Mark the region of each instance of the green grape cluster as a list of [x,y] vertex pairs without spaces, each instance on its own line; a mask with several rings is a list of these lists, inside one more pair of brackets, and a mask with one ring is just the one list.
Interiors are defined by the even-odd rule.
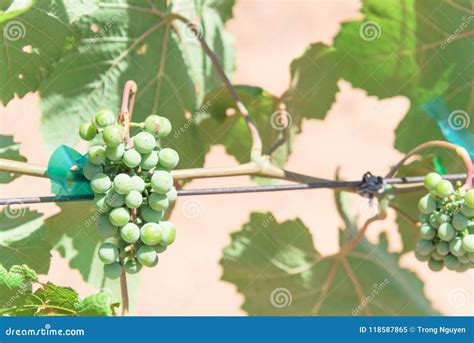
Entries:
[[98,254],[99,258],[104,264],[104,273],[108,278],[117,279],[123,271],[132,274],[139,272],[142,266],[152,267],[158,264],[158,254],[163,252],[175,240],[176,229],[173,223],[162,220],[165,211],[176,199],[177,193],[170,170],[176,167],[179,161],[178,153],[173,149],[161,147],[158,140],[170,134],[172,125],[167,118],[155,115],[148,116],[145,121],[136,125],[140,128],[131,139],[132,144],[127,144],[124,127],[117,122],[115,113],[107,109],[97,111],[90,122],[81,124],[79,132],[82,139],[89,141],[95,139],[100,142],[91,146],[88,151],[88,161],[83,167],[83,174],[90,181],[90,185],[95,195],[95,202],[100,214],[97,220],[97,229],[101,237],[107,240],[99,247]]
[[420,239],[417,243],[415,250],[415,255],[419,261],[427,261],[430,269],[434,271],[440,271],[445,267],[450,270],[459,271],[464,271],[470,268],[474,268],[474,189],[466,191],[459,182],[455,188],[450,181],[444,180],[436,173],[431,173],[425,176],[424,183],[429,192],[419,200],[418,206],[420,213]]

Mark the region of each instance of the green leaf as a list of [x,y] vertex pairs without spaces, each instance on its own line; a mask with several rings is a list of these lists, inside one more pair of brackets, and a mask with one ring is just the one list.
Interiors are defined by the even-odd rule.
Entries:
[[47,228],[43,223],[42,214],[35,211],[30,211],[29,208],[12,203],[12,206],[8,206],[4,208],[0,215],[0,260],[4,266],[8,268],[17,264],[26,264],[40,273],[46,273],[49,268],[51,256],[50,253],[51,247],[45,239]]
[[340,252],[332,256],[322,256],[314,249],[312,236],[299,218],[278,224],[271,213],[252,213],[250,221],[244,225],[241,231],[232,234],[232,244],[225,249],[221,264],[224,270],[223,279],[232,282],[246,298],[242,308],[251,315],[426,315],[437,314],[423,294],[423,285],[416,275],[400,266],[397,255],[388,252],[385,238],[381,237],[381,243],[375,245],[363,239],[355,249],[347,253]]
[[62,55],[66,51],[72,48],[71,44],[73,40],[67,17],[62,2],[50,0],[41,0],[27,6],[0,16],[0,28],[2,32],[2,38],[0,42],[0,103],[6,105],[15,95],[21,98],[28,92],[36,91],[41,83],[49,74],[54,64]]
[[[0,135],[0,158],[5,159],[25,162],[26,158],[19,153],[20,144],[13,142],[13,136]],[[6,183],[10,182],[14,179],[20,175],[6,172],[0,172],[0,183]]]
[[[167,13],[171,10],[186,16],[190,15],[190,20],[197,22],[202,29],[201,33],[212,49],[216,50],[219,58],[228,72],[233,69],[233,54],[220,17],[216,10],[204,4],[187,4],[185,9],[181,8],[185,4],[173,3],[170,10],[162,0],[139,3],[102,2],[73,25],[81,37],[77,44],[77,50],[67,56],[58,64],[48,81],[42,84],[40,91],[42,99],[42,135],[50,150],[60,144],[74,145],[79,139],[78,129],[81,122],[89,120],[95,111],[102,107],[109,107],[118,112],[123,88],[126,80],[133,79],[139,84],[133,121],[140,121],[152,113],[168,117],[177,131],[189,124],[187,118],[198,109],[199,101],[210,88],[218,84],[217,78],[212,70],[209,58],[204,58],[202,50],[197,48],[196,41],[191,32],[182,25],[164,18],[158,11]],[[203,141],[197,128],[192,126],[178,140],[172,135],[165,143],[179,151],[181,160],[180,168],[202,166],[208,147]],[[205,24],[200,24],[205,18]]]

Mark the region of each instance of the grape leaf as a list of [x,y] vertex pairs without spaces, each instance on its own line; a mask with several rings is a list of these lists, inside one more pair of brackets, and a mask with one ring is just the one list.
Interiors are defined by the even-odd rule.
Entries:
[[45,239],[47,228],[43,223],[42,214],[36,211],[32,211],[18,203],[13,204],[6,206],[0,214],[0,260],[5,267],[9,267],[17,264],[26,264],[40,273],[46,273],[49,268],[51,256],[50,253],[51,247]]
[[[42,135],[48,147],[53,148],[60,144],[74,145],[79,140],[78,129],[81,122],[89,120],[95,111],[102,107],[109,107],[118,111],[123,87],[126,80],[133,79],[139,84],[133,121],[140,121],[153,112],[168,117],[176,130],[187,124],[186,115],[192,114],[198,107],[199,101],[210,88],[218,84],[215,74],[211,71],[209,59],[203,57],[203,51],[196,49],[195,39],[189,29],[167,17],[170,11],[177,12],[195,22],[202,16],[207,21],[201,25],[203,37],[217,53],[227,73],[233,68],[233,56],[219,14],[204,3],[198,6],[193,3],[184,3],[185,8],[173,2],[170,9],[164,1],[152,1],[145,3],[111,1],[106,3],[100,3],[74,24],[80,36],[75,53],[71,53],[58,63],[50,78],[41,85]],[[196,127],[190,127],[185,134],[178,139],[171,137],[165,142],[180,152],[180,167],[202,166],[208,147],[203,141]]]
[[[369,242],[364,238],[355,249],[347,253],[340,252],[335,255],[323,257],[314,248],[311,235],[299,218],[278,224],[271,213],[252,213],[250,221],[244,225],[241,231],[232,234],[232,243],[224,249],[224,256],[220,262],[224,270],[223,280],[234,283],[245,298],[243,309],[251,315],[414,315],[432,315],[437,314],[423,294],[423,284],[414,273],[400,267],[397,255],[387,252],[386,237],[382,236],[377,246]],[[346,235],[341,231],[341,245],[345,243]]]
[[422,112],[423,105],[437,97],[443,98],[451,109],[460,116],[468,129],[473,130],[469,124],[474,118],[472,95],[472,90],[474,71],[472,67],[472,55],[465,52],[471,50],[473,42],[472,27],[472,3],[468,0],[460,0],[434,3],[429,0],[386,1],[364,0],[362,11],[364,19],[345,23],[333,43],[341,60],[341,72],[344,78],[371,94],[384,98],[399,95],[406,95],[412,101],[410,110],[397,129],[396,148],[405,152],[425,141],[444,138],[434,120]]
[[[0,135],[0,158],[11,160],[20,161],[26,162],[26,158],[24,156],[20,155],[19,150],[20,144],[13,142],[13,136]],[[6,172],[0,172],[0,183],[6,183],[10,182],[14,179],[20,175]]]
[[49,74],[55,62],[65,53],[74,48],[73,33],[69,27],[68,18],[62,2],[51,0],[43,0],[30,3],[29,7],[21,8],[16,11],[12,11],[9,15],[4,13],[0,18],[0,27],[2,31],[2,36],[0,40],[0,101],[4,106],[16,95],[21,98],[28,92],[36,91],[41,83]]

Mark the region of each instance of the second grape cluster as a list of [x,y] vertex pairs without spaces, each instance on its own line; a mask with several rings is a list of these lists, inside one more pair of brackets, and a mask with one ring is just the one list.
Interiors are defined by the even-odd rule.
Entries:
[[79,134],[84,140],[97,142],[88,149],[88,161],[83,167],[83,174],[90,181],[90,185],[95,195],[95,201],[99,214],[97,221],[97,228],[100,236],[107,240],[99,247],[98,257],[104,264],[104,272],[107,277],[113,279],[120,277],[122,271],[132,274],[137,273],[143,266],[152,267],[158,263],[158,254],[164,251],[175,240],[176,229],[173,223],[162,220],[165,210],[176,200],[177,192],[173,185],[173,178],[170,171],[177,166],[179,159],[178,153],[173,149],[160,147],[159,139],[168,135],[171,131],[171,124],[167,118],[155,115],[148,116],[143,123],[133,123],[137,130],[129,145],[125,137],[125,128],[117,122],[117,117],[111,110],[106,109],[96,112],[91,121],[81,124]]
[[474,267],[474,190],[466,190],[458,184],[456,189],[449,180],[443,180],[438,173],[430,173],[425,178],[425,186],[430,192],[419,200],[418,207],[421,213],[420,218],[421,223],[420,232],[420,237],[415,250],[415,255],[419,261],[427,261],[430,269],[434,271],[439,271],[445,267],[450,270],[463,271]]

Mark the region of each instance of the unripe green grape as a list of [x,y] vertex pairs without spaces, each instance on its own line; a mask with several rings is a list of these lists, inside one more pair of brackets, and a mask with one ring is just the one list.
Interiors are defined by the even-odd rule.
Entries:
[[430,259],[428,262],[428,267],[433,271],[437,272],[442,270],[444,266],[444,263],[442,261],[438,261],[433,259]]
[[134,168],[138,166],[140,164],[141,160],[141,156],[139,152],[134,149],[130,149],[130,150],[125,151],[124,155],[122,159],[123,163],[128,167],[130,168]]
[[470,262],[474,263],[474,253],[470,252],[468,252],[467,255],[466,255]]
[[448,223],[443,223],[445,224],[441,224],[438,230],[438,237],[444,241],[445,241],[449,242],[452,238],[453,239],[456,233],[452,225]]
[[167,246],[164,246],[159,244],[154,246],[155,251],[159,254],[162,253],[167,250]]
[[429,223],[430,215],[428,214],[419,213],[419,221],[422,223]]
[[113,186],[115,191],[120,194],[124,195],[128,194],[131,190],[132,189],[131,180],[130,176],[126,174],[122,173],[116,175],[113,181]]
[[124,195],[120,194],[113,190],[109,190],[106,195],[105,200],[105,201],[109,206],[114,208],[118,207],[122,207],[125,203],[125,199]]
[[460,263],[460,265],[458,269],[455,271],[462,272],[466,271],[470,268],[469,265]]
[[110,279],[117,279],[121,276],[122,272],[122,268],[119,262],[114,262],[113,263],[104,265],[104,276]]
[[92,122],[97,129],[102,128],[104,128],[114,123],[116,118],[114,113],[109,109],[100,109],[95,113],[93,117]]
[[142,226],[140,230],[140,238],[141,240],[144,244],[152,246],[157,244],[161,241],[162,235],[162,228],[159,224],[150,222]]
[[158,223],[163,218],[164,212],[162,211],[156,211],[151,208],[152,207],[146,206],[144,206],[140,208],[140,217],[146,222],[151,222]]
[[439,221],[439,213],[437,212],[435,212],[431,214],[429,218],[429,224],[433,227],[437,229],[442,224]]
[[128,223],[120,229],[120,235],[123,240],[128,243],[133,243],[137,242],[140,237],[140,230],[138,226],[136,224],[132,223]]
[[114,236],[117,232],[117,227],[110,223],[108,215],[102,215],[98,217],[97,222],[97,229],[100,236],[105,239],[105,238],[109,238]]
[[147,132],[140,132],[135,136],[133,137],[133,141],[134,147],[137,151],[143,154],[146,154],[151,152],[156,146],[156,141],[155,137],[151,134]]
[[424,262],[430,260],[431,257],[430,254],[426,255],[422,255],[420,254],[416,251],[414,252],[416,259],[417,257],[417,260]]
[[125,197],[125,203],[129,209],[135,209],[141,206],[143,202],[143,197],[141,193],[135,190],[131,190]]
[[138,261],[134,260],[127,260],[124,265],[123,267],[126,273],[130,274],[134,274],[138,273],[141,269],[142,267],[140,263]]
[[81,124],[79,130],[79,134],[82,139],[86,141],[89,141],[95,138],[97,131],[95,127],[93,126],[91,122],[88,122]]
[[459,213],[455,215],[452,221],[452,224],[454,228],[458,231],[462,231],[468,226],[469,222],[469,221],[465,216],[460,213]]
[[460,210],[463,215],[469,218],[473,218],[474,216],[474,209],[470,208],[465,205],[463,205]]
[[172,203],[176,201],[177,197],[178,196],[177,191],[175,187],[172,187],[166,194],[167,197],[170,203]]
[[457,258],[451,255],[447,255],[444,262],[447,269],[451,270],[455,270],[459,269],[461,265]]
[[149,170],[155,168],[158,163],[158,156],[157,152],[153,151],[151,152],[143,155],[142,158],[140,165],[142,169],[147,170]]
[[449,245],[448,243],[443,241],[439,241],[436,245],[436,250],[440,255],[445,256],[449,253]]
[[99,248],[98,253],[99,258],[103,264],[110,264],[116,261],[119,255],[118,249],[113,243],[107,242],[102,244]]
[[142,246],[137,250],[136,255],[137,259],[142,265],[147,266],[149,267],[154,266],[157,264],[158,256],[153,246],[146,246]]
[[454,192],[454,188],[451,182],[447,180],[443,180],[439,181],[434,189],[435,192],[438,197],[442,198],[446,197],[450,195]]
[[172,169],[176,167],[178,165],[179,161],[179,157],[178,153],[174,150],[170,148],[165,148],[160,151],[158,156],[159,158],[159,164],[163,167],[168,169]]
[[442,180],[442,178],[439,174],[432,172],[428,174],[427,174],[424,179],[424,183],[425,187],[429,190],[433,190],[436,186],[438,182]]
[[166,195],[165,194],[161,194],[155,193],[154,192],[149,195],[148,200],[148,205],[153,209],[156,211],[159,211],[167,209],[169,205],[169,201]]
[[439,224],[448,223],[451,221],[451,217],[445,213],[439,213],[437,217],[437,222],[438,220]]
[[468,208],[473,209],[474,209],[474,190],[472,189],[468,191],[467,191],[465,195],[464,196],[465,203]]
[[152,188],[156,193],[165,194],[169,191],[170,191],[173,186],[173,179],[170,173],[166,171],[160,170],[158,170],[153,173],[153,175],[151,179],[151,186]]
[[438,253],[436,249],[431,252],[431,258],[438,261],[444,261],[444,256]]
[[105,143],[108,147],[115,147],[119,146],[122,142],[124,137],[124,129],[121,125],[115,124],[106,127],[103,132],[103,139]]
[[420,199],[418,205],[418,207],[421,213],[425,214],[429,214],[435,211],[437,207],[437,204],[435,199],[429,195],[426,195]]
[[104,163],[106,158],[105,153],[105,149],[103,146],[97,145],[98,146],[93,146],[88,149],[88,159],[90,163],[97,165],[103,164]]
[[155,135],[158,137],[164,137],[168,136],[171,132],[172,128],[172,126],[170,122],[167,118],[155,115],[150,115],[152,116],[147,117],[145,121],[145,131],[146,131]]
[[135,175],[131,177],[130,182],[133,190],[135,190],[141,193],[144,191],[145,187],[145,183],[142,178],[136,175]]
[[474,234],[469,234],[462,239],[462,247],[466,252],[470,253],[474,253]]
[[116,147],[107,147],[105,150],[105,154],[108,159],[112,161],[117,161],[121,160],[124,154],[125,150],[124,144],[120,144]]
[[130,219],[130,215],[129,210],[123,207],[119,207],[111,210],[109,214],[109,219],[112,224],[118,226],[123,226],[127,224]]
[[462,264],[469,264],[470,262],[469,257],[468,259],[467,254],[464,254],[460,256],[457,256],[458,261]]
[[455,237],[454,239],[449,242],[449,249],[451,254],[457,257],[465,254],[465,252],[462,246],[463,246],[463,242],[461,238],[459,237]]
[[86,179],[91,180],[96,174],[104,172],[103,171],[103,167],[100,165],[95,165],[89,162],[88,162],[83,165],[83,173]]
[[436,235],[436,231],[431,225],[427,224],[423,224],[420,228],[420,236],[422,239],[429,240],[433,239]]
[[162,228],[162,236],[161,240],[159,244],[163,246],[167,246],[171,244],[175,241],[176,235],[176,228],[174,224],[172,222],[168,221],[161,221],[160,224]]
[[99,194],[94,197],[95,207],[98,209],[100,213],[106,213],[110,211],[111,209],[109,205],[107,204],[106,200],[106,196],[102,194]]
[[415,250],[418,254],[423,255],[425,256],[430,254],[434,247],[432,241],[426,240],[421,240],[417,242],[417,244]]
[[99,174],[94,175],[90,183],[90,185],[95,194],[103,194],[107,192],[111,187],[112,183],[110,179],[107,174],[101,173],[97,173]]

